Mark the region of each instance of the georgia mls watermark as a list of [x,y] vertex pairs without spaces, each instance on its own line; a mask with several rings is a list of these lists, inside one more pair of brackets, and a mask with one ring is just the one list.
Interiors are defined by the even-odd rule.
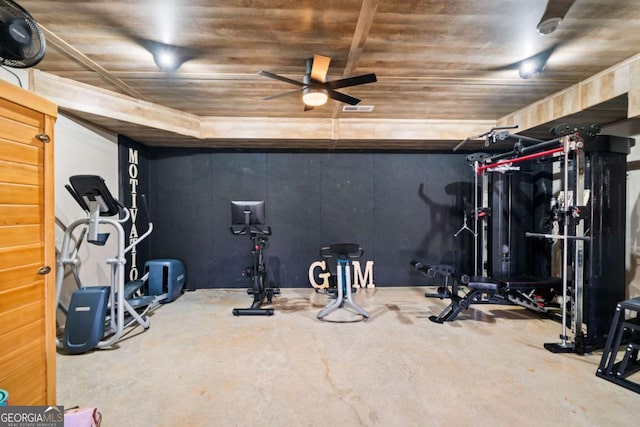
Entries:
[[0,427],[64,427],[64,406],[0,406]]

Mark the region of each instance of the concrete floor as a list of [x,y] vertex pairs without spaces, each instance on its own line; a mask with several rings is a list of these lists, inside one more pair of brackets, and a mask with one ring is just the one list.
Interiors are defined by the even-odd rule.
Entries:
[[233,317],[231,308],[249,306],[250,299],[243,290],[203,290],[187,293],[171,304],[162,306],[153,313],[150,330],[136,329],[113,350],[101,350],[78,356],[58,355],[58,405],[98,406],[103,416],[103,426],[246,426],[259,424],[271,426],[516,426],[636,426],[640,417],[640,395],[594,376],[602,352],[584,356],[548,353],[543,347],[544,342],[556,342],[561,324],[514,306],[477,306],[462,313],[455,322],[440,325],[429,322],[428,316],[440,312],[446,301],[423,298],[426,287],[369,289],[358,293],[355,298],[372,316],[367,322],[349,322],[357,317],[341,309],[328,317],[338,322],[320,322],[315,316],[328,300],[309,289],[285,289],[273,302],[277,312],[273,317]]

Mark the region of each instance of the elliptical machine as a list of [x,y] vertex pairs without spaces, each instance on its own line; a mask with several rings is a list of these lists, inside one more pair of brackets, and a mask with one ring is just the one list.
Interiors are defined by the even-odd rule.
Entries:
[[[146,313],[168,299],[168,294],[146,295],[141,291],[149,276],[149,271],[141,279],[125,284],[125,255],[153,232],[153,223],[149,220],[147,230],[136,241],[125,247],[125,232],[123,226],[131,217],[129,210],[110,193],[102,177],[95,175],[77,175],[69,178],[69,183],[65,187],[86,213],[86,217],[75,221],[66,228],[57,264],[56,279],[56,305],[66,316],[63,339],[57,338],[57,345],[71,354],[78,354],[87,352],[94,348],[107,348],[116,343],[122,336],[126,328],[138,324],[146,329],[151,325]],[[114,258],[107,259],[107,263],[110,267],[110,286],[83,286],[77,269],[80,263],[79,252],[80,247],[85,238],[89,244],[104,246],[111,233],[102,231],[103,226],[109,226],[115,229],[117,241],[117,252]],[[68,308],[60,300],[65,274],[70,269],[78,289],[73,292]],[[149,218],[146,199],[142,196],[142,207],[147,218]],[[73,233],[78,227],[82,227],[79,237],[75,238]],[[71,251],[71,241],[75,241],[75,245]]]
[[[243,275],[251,280],[251,287],[248,288],[247,293],[253,296],[253,302],[250,308],[234,308],[232,312],[234,316],[261,315],[270,316],[274,314],[274,308],[262,308],[263,303],[271,304],[273,296],[280,294],[280,290],[276,288],[266,288],[267,272],[264,260],[264,251],[267,245],[268,238],[272,233],[270,227],[262,228],[258,226],[265,227],[265,201],[231,201],[231,210],[232,224],[229,229],[233,235],[249,235],[252,245],[251,251],[253,259],[252,265],[243,271]],[[238,228],[239,224],[243,227]]]

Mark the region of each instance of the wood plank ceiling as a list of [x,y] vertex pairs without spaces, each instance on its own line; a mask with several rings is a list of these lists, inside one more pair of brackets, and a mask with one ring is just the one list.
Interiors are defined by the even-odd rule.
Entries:
[[[547,0],[188,0],[120,0],[54,1],[24,0],[19,2],[47,32],[48,52],[37,68],[45,73],[123,95],[122,99],[143,101],[152,122],[153,107],[172,109],[191,120],[225,125],[207,133],[179,131],[87,107],[71,96],[87,98],[87,87],[75,94],[67,89],[53,96],[65,112],[150,145],[230,147],[383,148],[449,149],[463,137],[480,133],[507,115],[572,86],[640,53],[640,5],[637,0],[575,0],[556,32],[542,37],[535,28],[547,6]],[[344,104],[333,101],[311,111],[304,111],[299,93],[270,100],[261,99],[296,87],[256,74],[262,69],[301,81],[306,59],[316,53],[331,57],[328,80],[374,72],[379,82],[341,90],[375,108],[369,113],[341,111]],[[146,47],[150,41],[178,45],[194,55],[175,72],[160,72]],[[628,117],[626,98],[620,97],[571,118],[603,124]],[[542,76],[521,80],[513,64],[549,48],[553,50]],[[55,79],[39,88],[45,94]],[[549,124],[539,121],[538,131]]]

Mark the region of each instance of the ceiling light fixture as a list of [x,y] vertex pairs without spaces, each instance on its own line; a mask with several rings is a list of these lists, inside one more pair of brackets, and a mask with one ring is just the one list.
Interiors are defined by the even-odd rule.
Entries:
[[520,62],[519,69],[519,76],[524,79],[529,79],[537,76],[541,74],[545,67],[550,56],[554,49],[553,47],[546,50],[528,58]]
[[162,51],[154,55],[154,60],[156,64],[161,70],[166,71],[173,71],[177,69],[176,64],[176,58],[171,52],[167,51]]
[[311,60],[307,60],[307,73],[303,77],[303,93],[302,98],[305,105],[309,107],[316,107],[324,105],[328,100],[328,93],[326,89],[322,88],[314,87],[314,83],[311,79]]
[[533,59],[529,59],[522,62],[519,68],[519,76],[524,79],[528,79],[540,75],[545,65],[535,58],[534,57]]
[[309,87],[305,87],[303,90],[303,94],[302,98],[305,105],[313,107],[321,106],[325,104],[328,100],[328,92],[324,89],[317,89]]
[[162,43],[154,42],[149,49],[152,53],[154,61],[159,69],[166,72],[175,72],[188,58],[181,54],[180,49],[176,46]]

